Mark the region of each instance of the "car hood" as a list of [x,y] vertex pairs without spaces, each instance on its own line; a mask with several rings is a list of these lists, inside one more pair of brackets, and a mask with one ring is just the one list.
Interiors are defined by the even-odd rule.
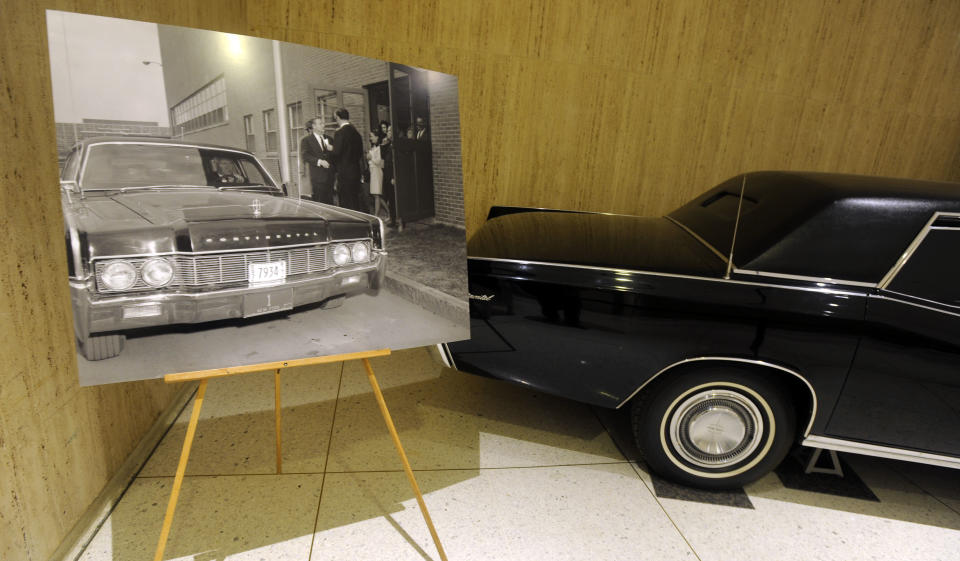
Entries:
[[86,237],[91,258],[102,256],[135,255],[173,252],[228,251],[315,243],[338,239],[352,239],[370,237],[375,223],[375,218],[345,211],[331,206],[261,193],[212,191],[208,192],[171,191],[167,192],[140,192],[93,195],[70,203],[65,210],[69,226],[75,228],[81,237]]
[[468,243],[468,255],[472,258],[488,258],[670,273],[715,276],[723,274],[724,261],[676,224],[665,218],[657,218],[587,213],[537,210],[516,212],[488,220]]

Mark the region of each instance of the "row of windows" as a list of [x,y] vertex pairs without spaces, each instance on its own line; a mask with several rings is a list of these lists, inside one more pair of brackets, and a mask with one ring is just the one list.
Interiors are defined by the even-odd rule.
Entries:
[[215,80],[176,105],[172,110],[174,125],[179,128],[180,132],[189,132],[203,128],[227,122],[228,116],[226,98],[225,78],[221,77]]
[[[335,90],[316,90],[316,116],[320,118],[328,133],[337,125],[334,114],[338,105],[338,97],[342,95],[343,105],[350,113],[351,121],[359,131],[365,131],[368,126],[365,96],[361,93],[351,92],[339,92]],[[307,117],[304,116],[302,101],[287,105],[288,148],[292,152],[296,152],[301,138],[306,135],[305,124]],[[275,108],[262,110],[262,118],[266,152],[275,152],[279,151],[278,138],[278,128]],[[243,117],[245,143],[248,151],[255,151],[254,114],[248,114]]]

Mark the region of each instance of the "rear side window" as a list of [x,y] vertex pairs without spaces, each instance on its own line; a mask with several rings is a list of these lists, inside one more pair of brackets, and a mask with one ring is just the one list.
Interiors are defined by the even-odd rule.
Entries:
[[914,253],[888,286],[889,290],[908,295],[960,307],[960,228],[933,226]]

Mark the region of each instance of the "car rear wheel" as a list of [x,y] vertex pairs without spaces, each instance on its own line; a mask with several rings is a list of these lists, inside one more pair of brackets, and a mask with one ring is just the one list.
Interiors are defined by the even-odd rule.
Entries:
[[667,478],[687,485],[712,489],[736,488],[757,479],[778,465],[789,451],[794,439],[796,420],[793,404],[788,395],[758,372],[745,371],[724,367],[707,367],[673,375],[653,386],[634,403],[632,414],[633,431],[638,446],[651,470]]
[[91,361],[103,360],[117,356],[121,353],[125,340],[125,335],[119,334],[112,334],[110,335],[88,336],[85,342],[81,342],[81,351],[86,358]]

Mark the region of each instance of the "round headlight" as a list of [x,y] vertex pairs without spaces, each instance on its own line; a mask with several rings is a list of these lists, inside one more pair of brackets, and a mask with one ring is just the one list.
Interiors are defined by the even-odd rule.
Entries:
[[173,266],[167,260],[160,258],[155,258],[147,261],[141,268],[141,276],[145,283],[152,287],[161,287],[166,285],[172,280],[174,272]]
[[350,250],[345,244],[339,244],[334,247],[333,253],[333,257],[334,263],[338,266],[342,266],[348,263],[350,259]]
[[135,268],[129,263],[125,261],[115,261],[105,266],[101,273],[101,280],[106,288],[113,290],[125,290],[134,286],[137,277]]
[[353,244],[351,251],[352,258],[354,262],[361,263],[367,262],[370,256],[368,251],[367,245],[361,242]]

